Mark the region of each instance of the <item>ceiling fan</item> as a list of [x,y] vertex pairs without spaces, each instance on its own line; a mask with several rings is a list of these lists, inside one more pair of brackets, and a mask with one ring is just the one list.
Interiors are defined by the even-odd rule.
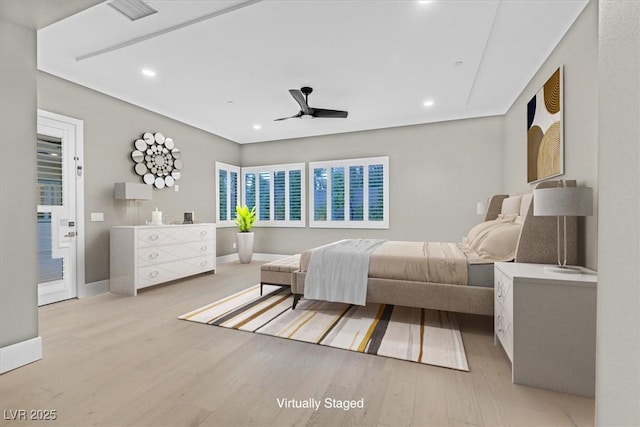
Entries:
[[293,116],[276,119],[273,121],[279,121],[294,118],[300,118],[304,119],[315,118],[345,118],[349,115],[347,111],[313,108],[308,105],[308,95],[314,90],[310,87],[303,87],[300,89],[290,89],[289,92],[296,102],[300,105],[301,109],[297,114]]

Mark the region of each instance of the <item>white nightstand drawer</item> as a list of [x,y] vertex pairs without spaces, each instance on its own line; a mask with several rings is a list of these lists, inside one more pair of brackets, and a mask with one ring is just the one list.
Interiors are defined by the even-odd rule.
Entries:
[[495,333],[509,358],[513,363],[513,319],[512,314],[505,309],[503,305],[498,303],[495,307],[494,327]]
[[509,313],[513,313],[513,281],[508,277],[502,273],[499,269],[495,269],[494,274],[494,284],[495,302],[503,305],[504,309],[506,309]]

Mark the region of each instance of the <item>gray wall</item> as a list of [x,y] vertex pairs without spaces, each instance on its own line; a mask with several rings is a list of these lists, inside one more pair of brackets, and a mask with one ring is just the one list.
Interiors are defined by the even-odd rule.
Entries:
[[[233,142],[90,89],[42,72],[38,72],[38,108],[84,120],[85,220],[85,249],[86,283],[109,279],[109,229],[115,225],[135,225],[137,211],[136,202],[114,200],[114,182],[142,182],[133,171],[133,164],[130,158],[134,140],[146,132],[160,132],[173,138],[176,144],[182,151],[183,169],[182,178],[178,181],[179,193],[170,188],[153,191],[153,201],[140,202],[140,222],[150,219],[152,210],[156,207],[163,212],[164,219],[182,220],[183,211],[195,211],[196,220],[202,222],[215,222],[215,161],[238,164],[240,160],[240,146]],[[236,234],[230,230],[221,229],[218,236],[218,255],[225,255],[224,248],[230,248]],[[90,212],[104,212],[104,222],[90,222]]]
[[[596,1],[591,1],[515,102],[505,116],[504,186],[507,193],[512,194],[530,192],[532,188],[527,184],[526,157],[526,107],[528,102],[544,83],[559,66],[564,66],[564,119],[565,172],[564,178],[577,180],[579,185],[585,185],[594,188],[594,197],[597,202],[597,141],[598,121],[597,94],[598,28],[598,9]],[[595,269],[597,268],[597,203],[594,216],[579,219],[579,264]]]
[[322,244],[347,237],[374,237],[405,240],[458,241],[481,219],[476,213],[476,202],[503,191],[502,179],[503,151],[503,117],[489,117],[326,136],[242,145],[242,166],[357,158],[389,155],[390,179],[390,230],[301,229],[291,228],[256,228],[255,252],[290,254]]
[[640,426],[640,320],[640,123],[640,2],[634,1],[600,0],[599,69],[599,115],[598,119],[599,155],[599,187],[600,205],[599,228],[599,278],[598,293],[596,421],[598,425]]
[[36,31],[18,25],[0,16],[0,348],[38,336],[36,256],[36,104],[37,100],[36,83]]

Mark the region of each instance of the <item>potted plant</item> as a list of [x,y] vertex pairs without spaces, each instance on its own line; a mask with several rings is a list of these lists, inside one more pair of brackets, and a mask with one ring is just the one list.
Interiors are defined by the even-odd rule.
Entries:
[[242,206],[238,205],[236,208],[236,216],[235,221],[239,229],[239,233],[237,233],[237,248],[240,262],[244,264],[250,263],[253,255],[254,234],[251,229],[256,219],[255,205],[250,211],[246,205]]

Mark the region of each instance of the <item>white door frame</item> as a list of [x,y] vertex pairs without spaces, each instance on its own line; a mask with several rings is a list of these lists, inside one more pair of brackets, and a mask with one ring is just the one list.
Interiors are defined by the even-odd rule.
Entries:
[[82,120],[39,109],[37,111],[38,119],[42,118],[57,122],[59,122],[61,128],[73,133],[75,137],[75,194],[76,206],[75,219],[76,223],[75,230],[78,236],[76,239],[76,260],[75,264],[76,292],[77,297],[81,298],[89,294],[86,288],[85,279],[85,249],[84,204],[84,169],[83,165],[84,147],[84,126]]

